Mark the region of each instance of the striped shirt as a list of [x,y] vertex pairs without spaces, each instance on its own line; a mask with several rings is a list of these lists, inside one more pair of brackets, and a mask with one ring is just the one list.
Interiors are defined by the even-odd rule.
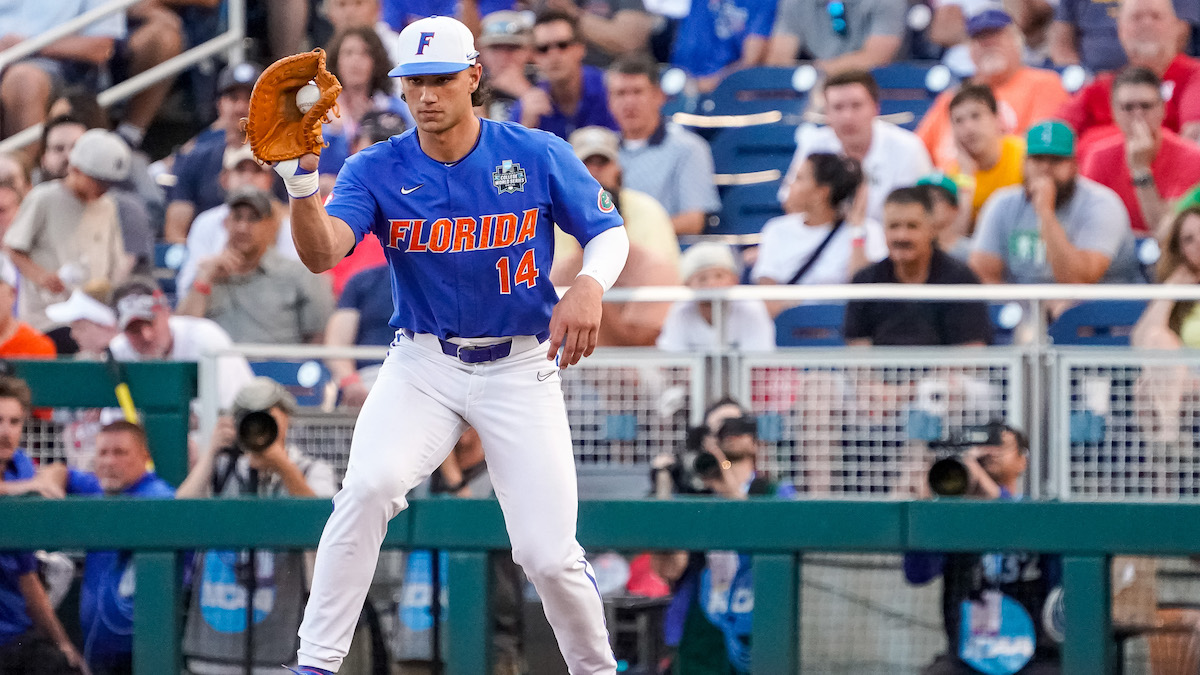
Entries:
[[624,184],[653,197],[673,216],[690,211],[717,212],[721,205],[713,179],[714,165],[711,152],[705,140],[673,123],[664,123],[645,141],[623,141],[620,150],[620,162],[622,167]]

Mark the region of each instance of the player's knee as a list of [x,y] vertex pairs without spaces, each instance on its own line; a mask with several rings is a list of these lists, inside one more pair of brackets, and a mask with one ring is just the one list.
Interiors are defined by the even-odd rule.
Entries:
[[338,499],[358,506],[381,507],[389,509],[394,513],[404,508],[407,503],[403,498],[407,491],[401,481],[394,477],[381,472],[364,475],[347,476]]
[[545,548],[533,547],[526,548],[515,548],[513,552],[513,559],[523,570],[528,578],[536,584],[541,580],[549,580],[567,575],[580,562],[569,556],[565,556]]

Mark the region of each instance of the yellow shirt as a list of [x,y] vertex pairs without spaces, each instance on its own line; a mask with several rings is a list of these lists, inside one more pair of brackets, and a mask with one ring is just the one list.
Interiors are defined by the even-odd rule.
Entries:
[[[632,246],[639,246],[648,251],[652,251],[677,267],[680,254],[680,249],[669,214],[654,198],[645,193],[627,188],[621,188],[619,199],[620,213],[624,219],[626,232]],[[554,259],[556,263],[570,256],[578,254],[580,247],[576,239],[555,226],[555,250]]]
[[1196,303],[1188,314],[1183,319],[1180,328],[1180,340],[1185,347],[1192,348],[1200,348],[1200,303]]
[[999,160],[992,168],[976,172],[973,176],[962,176],[956,161],[948,173],[952,176],[958,176],[956,180],[974,181],[974,189],[972,220],[974,221],[983,205],[991,194],[1000,188],[1021,183],[1023,176],[1023,163],[1025,155],[1025,141],[1017,136],[1009,135],[1002,138]]

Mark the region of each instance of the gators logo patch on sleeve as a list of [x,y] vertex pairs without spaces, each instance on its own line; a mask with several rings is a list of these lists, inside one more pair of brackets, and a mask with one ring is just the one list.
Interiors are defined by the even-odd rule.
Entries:
[[602,188],[598,194],[598,208],[603,213],[610,213],[614,211],[615,207],[612,197],[608,191]]

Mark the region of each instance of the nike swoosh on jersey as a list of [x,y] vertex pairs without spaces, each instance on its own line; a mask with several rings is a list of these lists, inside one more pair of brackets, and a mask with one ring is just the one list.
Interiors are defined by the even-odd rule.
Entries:
[[537,377],[538,381],[545,381],[551,377],[556,371],[552,370],[543,374],[542,372],[537,373]]
[[417,186],[410,188],[401,187],[401,194],[406,195],[411,193],[424,186],[421,184],[417,185]]

